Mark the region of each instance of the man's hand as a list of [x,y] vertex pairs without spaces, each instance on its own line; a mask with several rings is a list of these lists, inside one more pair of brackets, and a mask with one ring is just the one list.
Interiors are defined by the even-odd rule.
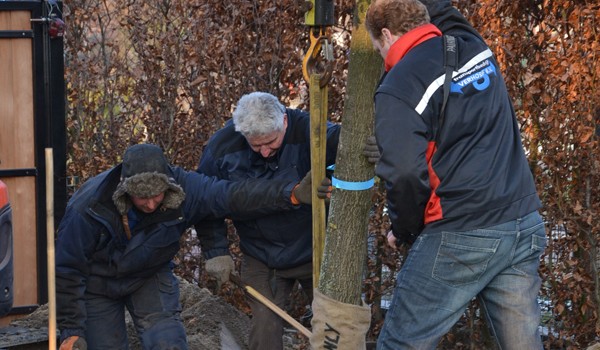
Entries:
[[317,196],[318,198],[326,200],[327,203],[331,197],[332,187],[332,183],[330,179],[326,177],[322,179],[321,183],[317,188]]
[[215,278],[217,283],[217,291],[219,291],[222,284],[228,281],[230,274],[234,271],[235,267],[233,260],[230,255],[225,255],[221,256],[218,256],[210,259],[205,262],[205,268],[207,273],[211,276]]
[[394,235],[392,231],[390,230],[387,234],[387,241],[389,246],[393,248],[398,248],[396,244],[397,243],[397,239]]
[[369,136],[366,141],[363,150],[363,155],[367,158],[368,162],[374,165],[379,161],[380,157],[380,153],[377,145],[375,136]]
[[77,336],[71,336],[67,338],[61,343],[59,350],[87,350],[87,343],[85,339],[85,338]]
[[[298,204],[312,204],[312,190],[311,171],[309,171],[301,181],[296,185],[292,191],[292,203],[297,205]],[[326,200],[330,198],[332,189],[331,186],[331,180],[325,177],[317,188],[317,197]]]

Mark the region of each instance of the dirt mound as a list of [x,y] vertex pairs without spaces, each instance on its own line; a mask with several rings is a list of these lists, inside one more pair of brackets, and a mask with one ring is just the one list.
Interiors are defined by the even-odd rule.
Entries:
[[182,312],[181,316],[185,326],[190,349],[206,350],[223,349],[246,349],[250,325],[249,317],[228,303],[223,299],[210,293],[207,289],[200,288],[183,280],[180,280]]
[[[209,290],[202,288],[180,279],[180,299],[182,306],[182,317],[188,338],[189,350],[205,350],[226,349],[230,350],[247,349],[247,342],[250,324],[250,320],[248,316],[231,305],[221,298],[212,294]],[[48,305],[43,305],[34,312],[24,318],[12,321],[9,326],[12,333],[16,333],[27,339],[28,334],[43,333],[47,342],[48,320]],[[141,346],[136,334],[132,320],[127,313],[127,325],[131,350],[141,350]]]
[[[190,283],[180,278],[180,301],[182,305],[182,311],[181,315],[186,331],[190,350],[246,350],[248,346],[248,338],[250,327],[250,318],[244,313],[220,297],[213,295],[209,290]],[[48,336],[48,305],[42,305],[34,312],[21,319],[12,321],[9,326],[0,329],[0,337],[6,344],[0,343],[0,349],[11,348],[10,344],[31,344],[27,346],[22,346],[17,349],[30,350],[43,350],[48,348],[47,342]],[[286,328],[284,335],[284,350],[299,350],[308,348],[308,342],[292,328]],[[131,350],[141,350],[141,346],[132,321],[127,312],[126,320]],[[15,341],[9,340],[8,335]]]

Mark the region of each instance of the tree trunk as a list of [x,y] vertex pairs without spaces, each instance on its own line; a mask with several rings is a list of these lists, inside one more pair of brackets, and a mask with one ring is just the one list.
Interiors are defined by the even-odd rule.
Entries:
[[[380,76],[382,64],[381,57],[374,51],[364,24],[364,20],[370,0],[357,0],[355,8],[354,25],[352,36],[345,106],[343,112],[343,122],[338,149],[334,177],[345,182],[357,182],[368,181],[374,177],[374,168],[366,159],[362,153],[366,139],[373,134],[373,122],[374,108],[373,97],[377,82]],[[335,188],[332,195],[318,289],[324,294],[340,302],[357,305],[361,305],[361,293],[367,250],[367,233],[371,203],[371,190],[347,190]]]

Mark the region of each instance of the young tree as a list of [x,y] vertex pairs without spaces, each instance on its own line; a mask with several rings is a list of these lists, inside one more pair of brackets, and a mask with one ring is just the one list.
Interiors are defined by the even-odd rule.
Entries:
[[[362,309],[362,288],[366,265],[368,224],[371,206],[371,192],[369,188],[362,190],[351,190],[343,188],[335,188],[332,195],[319,282],[318,291],[325,296],[322,303],[317,292],[313,306],[313,331],[315,335],[310,341],[314,348],[321,348],[330,339],[339,339],[336,343],[339,348],[345,348],[344,344],[356,346],[350,342],[360,341],[364,342],[370,323],[370,308]],[[343,112],[343,125],[340,137],[334,177],[342,181],[354,183],[371,181],[374,176],[374,168],[361,153],[367,139],[373,133],[373,121],[374,111],[373,96],[381,71],[382,64],[381,59],[373,49],[363,21],[370,1],[360,0],[356,2],[348,72],[346,97]],[[366,329],[359,326],[366,323]]]

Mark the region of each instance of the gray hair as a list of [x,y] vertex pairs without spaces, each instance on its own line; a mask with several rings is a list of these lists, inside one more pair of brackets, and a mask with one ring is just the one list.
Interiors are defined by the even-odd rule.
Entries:
[[267,135],[284,129],[284,115],[286,110],[276,97],[268,93],[262,92],[252,92],[241,97],[233,113],[233,122],[235,126],[235,130],[247,137],[251,137]]

